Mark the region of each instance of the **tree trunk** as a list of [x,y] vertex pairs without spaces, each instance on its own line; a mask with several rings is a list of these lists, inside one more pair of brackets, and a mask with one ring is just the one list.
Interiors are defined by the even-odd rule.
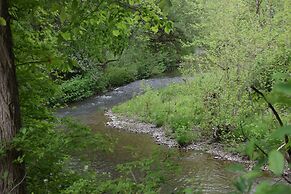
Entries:
[[5,193],[21,194],[25,193],[25,173],[24,164],[14,161],[22,154],[16,150],[12,145],[12,141],[18,132],[21,126],[20,113],[20,108],[18,96],[18,90],[16,77],[16,73],[13,53],[12,48],[12,36],[10,26],[8,8],[8,0],[0,0],[0,16],[6,20],[6,26],[0,26],[0,146],[5,150],[4,154],[0,155],[0,193]]

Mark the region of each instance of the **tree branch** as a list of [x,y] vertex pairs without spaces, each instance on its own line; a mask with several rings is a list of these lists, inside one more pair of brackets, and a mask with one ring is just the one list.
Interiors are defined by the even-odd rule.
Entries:
[[291,181],[286,177],[287,176],[283,174],[282,177],[287,183],[291,184]]
[[22,185],[22,183],[25,179],[27,174],[25,172],[25,174],[20,182],[15,185],[9,192],[10,193],[12,193],[13,190],[17,188],[21,183]]
[[[268,156],[268,154],[258,145],[254,142],[254,144],[258,150],[259,149],[267,158]],[[246,134],[245,134],[242,126],[241,125],[240,123],[240,129],[241,127],[242,134],[246,140],[247,139],[249,142],[250,140]]]
[[107,65],[112,62],[118,61],[118,59],[110,59],[112,60],[108,60],[104,62],[99,64],[98,66],[103,67],[101,68],[106,68]]
[[275,109],[273,105],[269,102],[263,93],[258,90],[255,86],[251,86],[251,90],[252,89],[262,97],[263,97],[264,101],[268,104],[268,106],[272,111],[275,116],[281,127],[283,127],[283,123],[278,113]]
[[[283,123],[278,113],[275,109],[274,107],[268,100],[263,93],[258,90],[255,86],[251,86],[251,90],[252,89],[262,97],[263,97],[264,101],[268,104],[268,106],[272,111],[276,118],[279,123],[280,126],[283,127]],[[286,150],[288,155],[288,157],[286,157],[286,158],[289,163],[291,162],[291,157],[290,159],[291,154],[291,150],[290,148],[286,148],[288,149]],[[288,135],[286,133],[284,136],[285,140],[285,144],[287,145],[289,141]]]

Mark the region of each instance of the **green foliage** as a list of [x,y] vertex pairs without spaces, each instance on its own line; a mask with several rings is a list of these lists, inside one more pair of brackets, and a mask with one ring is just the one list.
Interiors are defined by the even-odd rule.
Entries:
[[194,132],[190,130],[185,127],[181,127],[183,128],[179,128],[175,129],[174,135],[179,145],[183,146],[187,146],[186,145],[191,143],[196,140],[198,135],[193,133]]
[[97,93],[101,93],[110,88],[117,87],[138,79],[142,79],[161,74],[170,66],[167,65],[172,63],[177,59],[173,58],[169,58],[169,53],[166,51],[160,51],[157,53],[152,50],[148,44],[148,40],[140,40],[131,40],[132,46],[124,50],[123,53],[117,61],[109,63],[104,69],[98,68],[92,64],[79,64],[82,66],[82,70],[81,74],[64,81],[62,81],[59,93],[52,102],[55,103],[67,103],[80,100]]
[[290,187],[290,186],[282,184],[271,184],[267,182],[264,182],[262,183],[256,187],[256,191],[255,194],[287,194],[289,193],[291,188]]
[[[68,65],[70,65],[69,72],[55,72],[57,79],[66,80],[62,85],[58,97],[52,100],[52,103],[66,103],[79,100],[87,97],[93,94],[102,92],[106,89],[124,84],[137,79],[141,79],[160,74],[166,70],[174,68],[181,57],[180,55],[182,47],[180,40],[181,35],[174,30],[173,22],[167,20],[168,12],[172,5],[169,0],[162,1],[153,0],[149,1],[122,1],[118,2],[112,1],[107,2],[103,1],[97,6],[91,2],[52,2],[52,8],[53,12],[51,17],[59,17],[58,39],[54,39],[54,42],[50,42],[50,45],[58,45],[59,56],[61,54]],[[46,11],[41,10],[44,15],[43,18],[50,16]],[[86,85],[89,79],[94,87]],[[98,78],[91,73],[98,71]],[[76,91],[86,84],[80,92]],[[50,29],[49,32],[53,33],[56,29]],[[79,19],[73,17],[77,15]],[[116,60],[116,62],[107,62]],[[55,38],[51,34],[50,37]]]
[[[212,138],[212,128],[215,127],[222,130],[222,137],[225,136],[225,141],[231,139],[239,141],[242,139],[241,129],[250,137],[261,139],[263,141],[268,139],[270,135],[267,132],[277,125],[271,113],[266,113],[267,109],[263,101],[253,101],[251,106],[248,94],[241,96],[241,101],[237,103],[237,95],[239,95],[240,91],[235,92],[229,88],[229,90],[226,90],[225,81],[221,72],[217,71],[216,73],[206,73],[198,75],[192,80],[187,80],[185,84],[180,84],[172,85],[159,91],[148,91],[145,95],[137,97],[131,101],[114,108],[114,111],[131,116],[137,116],[146,121],[154,123],[158,125],[163,125],[172,129],[174,136],[182,142],[190,142],[197,139],[202,134]],[[243,129],[239,128],[243,118]],[[236,87],[235,82],[231,87]],[[221,88],[225,88],[223,91]]]
[[0,17],[0,26],[6,26],[6,20],[2,17]]
[[68,132],[60,132],[52,122],[40,121],[35,120],[30,122],[32,122],[33,126],[28,126],[22,129],[20,134],[15,138],[14,143],[18,148],[22,150],[25,154],[23,159],[26,163],[27,178],[28,190],[38,193],[50,192],[57,193],[64,188],[68,187],[70,185],[80,177],[77,170],[69,169],[65,166],[69,165],[72,154],[78,151],[90,148],[97,145],[102,145],[98,148],[110,149],[110,144],[105,142],[105,138],[99,135],[95,135],[87,128],[82,127],[75,125],[74,127],[71,122],[67,127],[70,127]]
[[[211,74],[198,77],[194,81],[190,81],[186,84],[180,84],[172,85],[167,88],[157,91],[148,90],[145,95],[139,96],[132,100],[113,109],[114,111],[132,116],[137,116],[146,121],[154,123],[158,125],[163,125],[172,129],[174,135],[181,144],[187,144],[194,140],[195,141],[202,131],[192,130],[201,126],[209,125],[207,116],[211,117],[211,112],[201,111],[206,109],[209,104],[204,104],[204,97],[207,97],[208,91],[204,89],[204,84],[210,82],[215,84],[216,81]],[[207,134],[207,131],[202,132]],[[195,87],[191,86],[195,85]]]
[[150,158],[145,158],[141,159],[131,162],[119,165],[117,168],[118,172],[120,173],[119,176],[113,179],[109,179],[109,177],[99,177],[95,175],[88,176],[84,179],[85,178],[80,179],[66,189],[61,192],[65,194],[70,193],[123,193],[157,193],[160,191],[161,187],[169,177],[168,175],[171,173],[177,172],[177,168],[175,164],[171,161],[173,156],[158,152],[153,154]]
[[[185,10],[188,16],[196,15],[196,24],[191,23],[192,19],[188,19],[190,24],[177,21],[175,25],[188,25],[184,28],[194,40],[184,39],[184,45],[191,53],[184,57],[184,62],[181,69],[185,76],[185,83],[173,85],[158,91],[148,91],[145,95],[139,96],[128,102],[113,108],[115,112],[138,118],[144,121],[155,123],[171,129],[171,133],[182,146],[185,142],[198,141],[200,136],[204,142],[216,135],[216,140],[221,141],[228,150],[247,154],[249,158],[259,161],[251,172],[242,171],[243,175],[236,181],[235,185],[239,193],[248,193],[252,191],[255,181],[263,175],[257,170],[267,163],[269,169],[277,176],[282,176],[284,168],[285,160],[282,153],[290,148],[290,143],[281,145],[285,137],[290,137],[290,56],[290,42],[288,38],[290,31],[286,24],[290,17],[290,11],[287,5],[291,1],[279,2],[263,1],[256,12],[255,2],[247,1],[218,1],[196,1],[192,5],[188,0],[181,3],[173,1],[173,6]],[[257,186],[257,193],[288,193],[291,187],[280,184],[273,186],[263,183]],[[285,127],[278,128],[278,121],[270,109],[270,103],[274,106]],[[253,90],[252,85],[264,94],[264,98]],[[178,16],[187,20],[186,16],[181,12]],[[271,151],[279,148],[281,151]],[[249,140],[245,148],[246,140]],[[184,6],[189,6],[186,10]],[[264,150],[264,154],[260,149]]]
[[[11,15],[15,57],[17,69],[23,127],[14,142],[16,148],[24,153],[23,158],[19,158],[18,162],[26,161],[28,191],[38,193],[100,193],[104,192],[129,193],[159,192],[160,185],[165,181],[162,176],[167,170],[167,165],[157,160],[148,159],[119,167],[124,177],[104,181],[91,172],[81,173],[69,167],[73,154],[100,144],[100,149],[110,149],[112,145],[99,135],[94,134],[86,127],[78,125],[71,121],[56,121],[48,103],[64,103],[80,100],[111,87],[118,86],[136,79],[145,78],[161,73],[181,60],[181,55],[186,54],[181,71],[186,73],[185,84],[177,84],[159,91],[149,91],[144,95],[114,109],[114,111],[133,116],[137,116],[142,120],[155,123],[168,129],[181,145],[185,145],[203,136],[211,137],[214,128],[221,132],[222,141],[230,143],[243,143],[244,135],[253,138],[246,149],[247,154],[254,159],[265,159],[255,147],[255,142],[268,152],[279,147],[283,135],[289,134],[290,112],[290,48],[288,21],[290,14],[288,7],[290,0],[282,1],[263,1],[257,11],[255,2],[241,0],[237,1],[217,0],[212,1],[146,0],[99,1],[97,2],[72,0],[53,1],[35,0],[30,1],[16,0],[11,2],[9,11]],[[286,127],[279,129],[273,116],[268,110],[265,101],[250,90],[250,86],[257,86],[276,107]],[[254,179],[258,176],[257,172],[251,172],[244,175],[236,185],[240,192],[250,191]],[[272,152],[269,159],[270,169],[277,175],[282,174],[282,156],[277,152]],[[288,188],[280,185],[271,188],[265,183],[258,187],[257,193],[285,192]],[[132,175],[136,169],[145,174],[144,179],[136,180]],[[4,27],[8,23],[0,17],[0,25]],[[112,59],[118,59],[113,65],[105,63]],[[6,153],[1,146],[0,154]],[[289,144],[282,147],[288,150]],[[173,20],[167,22],[167,16]],[[187,79],[194,75],[194,80]]]
[[[51,192],[56,193],[74,183],[81,176],[76,169],[71,169],[67,167],[70,163],[73,154],[75,154],[86,149],[97,149],[108,151],[112,150],[112,142],[106,138],[99,134],[92,133],[90,129],[67,119],[60,122],[53,118],[48,109],[43,108],[42,114],[34,109],[24,108],[22,114],[22,116],[25,124],[18,135],[14,140],[14,145],[25,153],[24,158],[18,159],[25,161],[26,165],[28,191],[39,193]],[[40,105],[36,100],[34,106]],[[30,102],[29,105],[33,105]]]
[[[16,63],[19,69],[29,69],[32,71],[41,72],[43,76],[49,79],[48,75],[55,79],[68,80],[61,77],[77,70],[82,72],[80,76],[74,75],[72,80],[62,84],[59,96],[54,98],[52,102],[56,101],[62,103],[82,99],[96,93],[101,92],[111,85],[106,77],[100,78],[103,72],[97,67],[108,60],[108,57],[117,57],[121,55],[123,50],[128,46],[131,37],[135,30],[147,31],[154,26],[162,30],[166,25],[168,30],[171,29],[166,17],[161,10],[155,3],[157,1],[131,1],[132,5],[127,1],[101,1],[97,3],[89,2],[68,1],[67,0],[46,2],[40,1],[33,1],[28,5],[20,1],[14,1],[11,5],[11,13],[13,17],[12,27],[15,46]],[[123,84],[129,81],[129,77],[124,77],[124,82],[121,80],[112,80],[113,85],[118,85]],[[96,69],[99,71],[98,76],[92,75],[92,71],[97,72]],[[120,69],[120,73],[124,76],[124,69]],[[112,79],[117,79],[117,76],[112,75]],[[28,15],[26,10],[30,10]],[[83,90],[78,93],[78,89]],[[87,84],[93,81],[93,84]]]
[[169,54],[165,52],[162,51],[156,52],[150,48],[150,45],[148,45],[148,41],[144,40],[136,40],[136,41],[132,46],[125,50],[118,63],[120,66],[125,67],[130,71],[134,72],[135,74],[136,79],[140,79],[147,78],[151,76],[156,75],[163,73],[166,69],[167,58]]
[[235,186],[239,192],[240,193],[250,193],[255,179],[261,176],[261,173],[257,171],[252,171],[250,172],[244,173],[244,175],[240,176],[236,181],[234,184],[235,184]]
[[114,87],[120,86],[135,80],[136,78],[136,72],[132,69],[126,67],[120,66],[111,66],[107,68],[104,75],[108,81],[109,86]]
[[281,175],[283,173],[284,167],[284,156],[278,151],[273,151],[269,153],[269,167],[272,172],[277,175]]
[[[112,150],[112,143],[99,134],[92,133],[90,129],[68,120],[59,121],[54,117],[53,110],[49,108],[50,103],[63,103],[83,99],[97,92],[104,91],[108,86],[121,84],[134,78],[120,67],[115,75],[116,68],[105,73],[112,79],[110,83],[102,70],[97,66],[101,63],[105,62],[108,56],[119,56],[127,45],[135,29],[150,30],[153,26],[163,29],[171,30],[166,17],[157,5],[155,0],[147,1],[119,1],[100,1],[96,2],[86,1],[49,1],[37,0],[27,1],[17,0],[10,3],[9,12],[12,17],[11,23],[14,45],[13,49],[17,68],[17,75],[20,97],[22,121],[22,127],[21,131],[14,140],[14,146],[23,152],[23,158],[19,158],[16,162],[25,162],[27,175],[27,191],[33,193],[61,193],[66,190],[70,193],[82,192],[80,188],[99,179],[91,171],[87,173],[81,172],[76,168],[70,168],[71,160],[75,154],[90,148],[98,148],[102,150]],[[0,17],[0,25],[9,25]],[[86,58],[89,62],[91,68],[87,68]],[[5,151],[1,144],[1,155]],[[120,80],[119,76],[126,76]],[[74,78],[69,80],[70,76]]]
[[[65,118],[63,119],[62,119],[59,127],[63,128],[63,132],[66,139],[67,148],[67,152],[76,154],[76,152],[80,152],[80,153],[85,150],[99,150],[112,152],[113,150],[114,143],[115,143],[113,139],[110,139],[101,134],[92,132],[92,130],[88,127],[82,124],[77,123],[73,118]],[[72,149],[71,151],[69,150]]]
[[[285,159],[282,153],[278,149],[274,149],[263,156],[256,165],[249,173],[254,173],[264,165],[267,164],[270,171],[274,173],[275,176],[280,177],[284,176],[285,163]],[[286,194],[290,192],[290,186],[285,184],[271,184],[267,182],[262,182],[256,186],[256,193],[286,193]],[[236,182],[237,188],[240,193],[244,193],[250,191],[251,188],[256,179],[253,179],[247,182],[245,180],[242,175]],[[290,131],[288,127],[282,127],[275,130],[270,136],[273,139],[281,139],[285,138],[285,135],[289,135]],[[251,141],[246,148],[246,152],[249,156],[253,156],[255,153],[255,145],[258,141],[257,142]],[[279,97],[279,99],[285,99],[280,97],[283,93],[278,93],[275,91],[281,91],[276,89],[277,86],[275,86],[273,95],[275,95]],[[290,142],[287,144],[280,148],[281,149],[285,147],[284,151],[288,151],[290,148]],[[289,86],[285,83],[280,83],[280,85]],[[258,176],[254,178],[259,178],[262,176]],[[271,147],[269,144],[267,148]],[[287,86],[285,89],[289,89]],[[241,170],[242,173],[245,170]],[[286,80],[287,83],[290,81]],[[276,145],[278,146],[278,142]]]
[[61,98],[62,101],[65,102],[78,101],[82,99],[86,98],[93,95],[94,93],[92,89],[94,83],[92,83],[90,78],[88,77],[77,76],[73,78],[62,83],[61,88],[61,90],[64,94]]

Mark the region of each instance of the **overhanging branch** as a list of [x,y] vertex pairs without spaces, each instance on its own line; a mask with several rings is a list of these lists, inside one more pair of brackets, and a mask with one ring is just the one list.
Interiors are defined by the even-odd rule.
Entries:
[[[251,86],[251,90],[252,88],[256,93],[260,95],[268,105],[268,106],[272,111],[276,118],[279,123],[280,126],[283,127],[283,123],[278,113],[274,107],[268,100],[262,92],[258,90],[255,86]],[[289,146],[286,151],[288,155],[287,155],[286,159],[290,164],[291,160],[291,150]],[[285,140],[285,144],[288,145],[289,141],[289,138],[287,134],[284,135]]]

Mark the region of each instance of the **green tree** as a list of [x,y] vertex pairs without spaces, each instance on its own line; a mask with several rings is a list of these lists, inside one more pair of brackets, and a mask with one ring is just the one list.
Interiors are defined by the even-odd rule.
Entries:
[[[56,134],[54,121],[51,110],[47,107],[49,99],[54,96],[57,90],[56,83],[51,80],[56,71],[66,72],[71,69],[74,64],[69,62],[73,60],[69,54],[74,53],[69,48],[73,45],[78,45],[79,50],[85,48],[88,54],[92,54],[100,63],[106,61],[103,53],[110,51],[115,55],[121,52],[127,43],[132,31],[136,28],[142,28],[154,31],[160,28],[165,28],[166,18],[155,0],[148,1],[132,0],[115,1],[111,0],[82,1],[72,0],[53,1],[35,0],[29,1],[17,0],[13,1],[1,0],[0,5],[0,57],[0,95],[0,141],[1,145],[0,158],[0,192],[7,193],[25,193],[25,179],[28,177],[29,185],[34,184],[30,181],[35,181],[36,173],[33,169],[43,169],[48,170],[54,164],[55,170],[62,171],[61,165],[66,155],[64,149],[69,149],[68,147],[62,148],[62,139]],[[25,161],[27,166],[27,174],[24,170]],[[56,190],[61,189],[56,185],[52,184]],[[87,44],[82,44],[86,41],[90,43],[89,49]],[[56,155],[51,152],[61,153]],[[44,191],[41,187],[38,191]],[[39,161],[45,162],[41,165]],[[20,119],[20,109],[22,114]],[[50,145],[47,149],[45,145]]]

